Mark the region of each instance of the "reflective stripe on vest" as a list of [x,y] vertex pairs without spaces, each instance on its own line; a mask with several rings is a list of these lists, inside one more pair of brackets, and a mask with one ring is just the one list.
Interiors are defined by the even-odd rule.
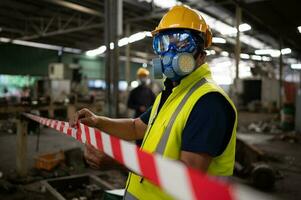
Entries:
[[171,118],[163,135],[160,140],[155,152],[159,153],[159,154],[163,155],[165,148],[167,144],[168,139],[170,135],[172,127],[176,118],[191,95],[192,93],[204,84],[208,82],[205,78],[202,78],[201,80],[194,85],[184,97],[176,109]]
[[[163,155],[165,148],[167,144],[168,139],[170,135],[172,127],[176,118],[189,98],[193,92],[194,92],[200,87],[206,83],[209,82],[204,78],[203,78],[195,84],[184,97],[180,103],[177,107],[170,120],[165,131],[162,136],[157,147],[155,152],[159,153],[159,154]],[[131,194],[131,193],[126,190],[125,193],[124,200],[137,200],[137,198]]]

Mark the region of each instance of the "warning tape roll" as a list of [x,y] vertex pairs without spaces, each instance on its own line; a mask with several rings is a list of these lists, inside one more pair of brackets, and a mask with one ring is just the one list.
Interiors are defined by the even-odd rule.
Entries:
[[119,162],[135,173],[146,178],[177,199],[186,200],[232,200],[233,196],[231,190],[231,186],[223,182],[218,181],[204,174],[197,170],[188,167],[181,162],[165,158],[158,154],[151,154],[140,149],[136,145],[107,134],[98,130],[99,129],[92,128],[80,123],[78,128],[71,127],[68,122],[49,119],[26,113],[24,113],[25,116],[39,123],[52,128],[60,132],[70,136],[83,143],[87,143],[92,145],[97,149],[103,152]]

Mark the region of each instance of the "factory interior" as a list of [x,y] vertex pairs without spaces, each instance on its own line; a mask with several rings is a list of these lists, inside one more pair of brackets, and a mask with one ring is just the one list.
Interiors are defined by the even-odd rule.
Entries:
[[[129,190],[139,192],[131,188],[137,184],[127,180],[130,170],[142,177],[140,183],[145,189],[143,198],[137,196],[131,199],[200,199],[197,194],[207,193],[206,199],[279,200],[301,200],[301,2],[297,0],[278,1],[274,0],[38,0],[0,0],[0,200],[87,200],[130,199],[125,194]],[[163,57],[169,53],[158,55],[157,41],[170,32],[154,32],[174,6],[199,13],[212,32],[212,44],[206,47],[203,54],[212,74],[213,81],[204,84],[217,84],[237,109],[237,128],[231,127],[231,142],[235,131],[233,161],[233,174],[225,181],[212,178],[208,170],[208,180],[200,178],[205,189],[194,184],[195,196],[189,196],[193,184],[179,181],[182,176],[177,173],[178,166],[190,168],[181,158],[169,157],[154,150],[144,149],[143,144],[152,138],[145,137],[140,150],[133,141],[123,142],[102,133],[109,131],[101,125],[94,127],[79,119],[79,110],[91,113],[95,116],[132,120],[135,129],[137,120],[141,123],[143,115],[151,110],[150,121],[143,124],[152,133],[160,130],[158,123],[162,123],[161,129],[166,128],[170,114],[166,111],[166,120],[153,113],[159,97],[163,98],[167,80],[173,80],[167,75]],[[231,197],[222,196],[222,191],[210,192],[205,190],[211,185],[226,185]],[[97,166],[89,161],[87,143],[92,144],[97,152]],[[141,169],[136,170],[132,146],[144,158],[139,160]],[[184,148],[181,140],[183,130],[172,130],[180,134],[177,149]],[[186,74],[176,83],[180,86],[191,77]],[[172,163],[163,169],[160,159],[167,160]],[[179,48],[170,39],[168,49]],[[172,196],[166,198],[151,195],[165,193]],[[161,178],[157,182],[152,179],[152,172]],[[179,13],[169,20],[182,20]],[[143,87],[148,92],[132,94]],[[203,127],[210,126],[200,119],[198,123]],[[172,66],[177,55],[181,66],[180,54],[173,55]],[[158,59],[162,68],[158,79]],[[78,120],[74,128],[70,128],[73,119]],[[157,165],[150,164],[150,156],[156,161]],[[183,126],[188,124],[189,109]],[[179,117],[184,118],[182,113],[173,123],[180,123]],[[156,185],[146,186],[145,179]],[[181,106],[187,109],[190,100]],[[213,163],[221,157],[211,157]],[[173,87],[171,95],[176,92],[177,86]],[[135,105],[146,100],[146,105]],[[185,24],[193,23],[186,19]],[[170,31],[180,30],[173,27]],[[196,62],[190,51],[190,57]],[[200,170],[196,173],[205,173]]]

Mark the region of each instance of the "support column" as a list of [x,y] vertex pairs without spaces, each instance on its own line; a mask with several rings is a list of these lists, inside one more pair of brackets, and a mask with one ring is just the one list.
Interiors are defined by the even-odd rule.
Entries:
[[240,39],[240,35],[239,26],[241,23],[242,12],[240,7],[237,4],[236,7],[236,27],[237,31],[236,38],[235,55],[236,74],[235,79],[238,80],[239,78],[239,70],[240,56],[241,48]]
[[[129,44],[127,45],[126,46],[125,53],[126,57],[126,61],[125,70],[126,71],[125,78],[128,84],[128,90],[130,87],[131,82],[130,75],[130,50],[131,52],[130,48],[130,44]],[[129,37],[130,35],[130,24],[127,24],[126,27],[126,37]]]
[[16,146],[16,168],[17,174],[21,177],[26,177],[27,175],[27,121],[23,119],[22,120],[22,116],[20,120],[19,118],[17,121],[17,127]]
[[111,14],[110,16],[111,10],[111,5],[110,0],[105,0],[105,30],[104,28],[105,36],[105,45],[107,49],[106,48],[105,59],[105,73],[106,91],[105,110],[107,115],[110,116],[112,115],[112,104],[111,85],[111,73],[112,69],[111,62],[111,53],[110,49],[111,35],[111,25],[112,27],[111,20]]
[[[122,0],[105,0],[105,43],[107,48],[106,55],[106,84],[107,88],[106,89],[106,105],[108,109],[108,115],[112,117],[117,117],[119,112],[118,106],[119,100],[119,91],[118,87],[119,77],[119,54],[118,41],[122,33]],[[112,41],[114,44],[114,48],[110,50],[110,44]]]
[[279,48],[280,53],[279,60],[279,109],[281,109],[283,105],[282,99],[283,97],[283,91],[282,93],[283,89],[283,57],[281,51],[283,45],[282,44],[282,39],[280,39]]
[[114,45],[112,61],[113,71],[113,78],[112,76],[113,84],[113,111],[112,116],[114,117],[118,117],[119,115],[119,82],[120,78],[119,73],[120,64],[119,59],[119,52],[118,41],[122,34],[122,28],[123,30],[122,23],[122,1],[124,0],[112,0],[112,5],[113,9],[111,18],[115,20],[115,26],[112,26],[113,39]]

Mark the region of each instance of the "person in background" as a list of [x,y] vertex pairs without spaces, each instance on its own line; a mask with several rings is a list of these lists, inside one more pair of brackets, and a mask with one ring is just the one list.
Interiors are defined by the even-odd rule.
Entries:
[[[148,87],[149,74],[148,70],[142,67],[137,70],[137,77],[139,82],[139,86],[130,91],[129,97],[127,102],[128,108],[133,109],[135,112],[134,118],[136,118],[143,114],[147,109],[151,107],[151,106],[154,102],[156,97],[152,90]],[[136,144],[140,146],[142,142],[142,140],[138,140],[137,139]]]
[[127,102],[128,108],[133,109],[135,112],[135,118],[138,117],[148,109],[153,103],[155,99],[155,95],[152,91],[148,86],[149,75],[149,71],[147,69],[140,67],[137,71],[137,77],[139,82],[139,86],[130,91],[129,97]]

